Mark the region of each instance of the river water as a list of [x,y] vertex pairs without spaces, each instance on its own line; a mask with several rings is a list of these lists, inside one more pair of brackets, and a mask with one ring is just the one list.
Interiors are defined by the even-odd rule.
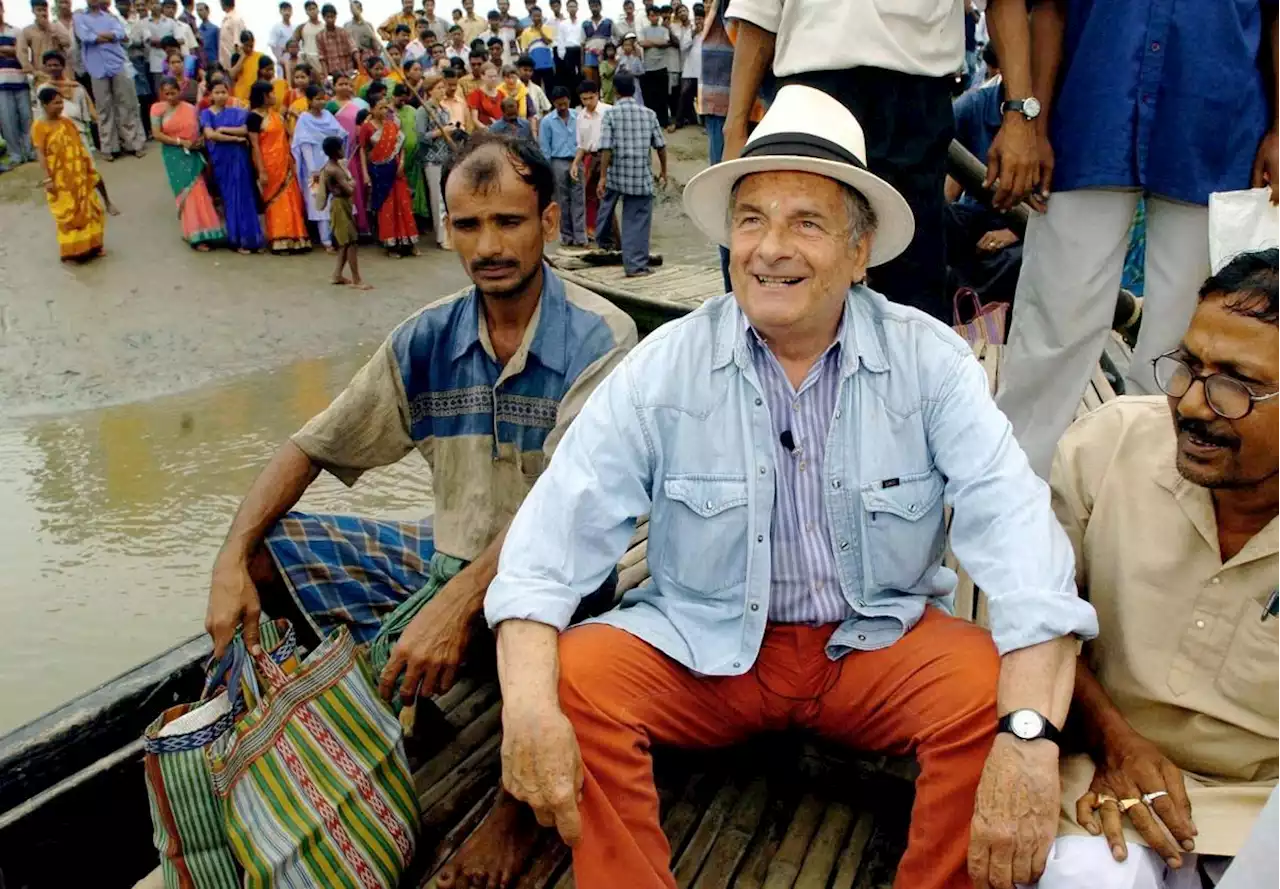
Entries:
[[[333,358],[308,360],[174,396],[47,418],[0,423],[0,733],[15,728],[202,630],[211,562],[242,495],[280,442],[331,401],[374,348],[370,345]],[[300,508],[414,518],[431,510],[431,489],[427,465],[415,452],[394,467],[367,474],[353,490],[324,473],[307,493]]]

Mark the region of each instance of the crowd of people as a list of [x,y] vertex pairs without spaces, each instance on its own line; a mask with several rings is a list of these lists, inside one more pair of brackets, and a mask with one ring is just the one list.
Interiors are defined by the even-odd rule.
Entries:
[[[392,256],[417,255],[420,232],[431,230],[439,247],[448,247],[440,173],[445,159],[476,132],[490,130],[532,140],[553,160],[566,215],[565,246],[622,247],[628,274],[647,274],[651,184],[646,174],[653,148],[665,164],[663,133],[695,121],[703,7],[649,7],[641,25],[629,0],[619,25],[601,15],[600,0],[589,0],[589,15],[580,19],[577,0],[550,0],[548,17],[534,4],[523,21],[513,17],[505,0],[481,20],[468,1],[449,24],[436,16],[432,0],[416,11],[413,0],[376,28],[364,19],[360,0],[350,2],[351,19],[339,27],[337,8],[307,0],[302,24],[293,24],[291,2],[282,2],[264,52],[237,12],[235,0],[222,0],[222,23],[212,25],[208,4],[191,0],[116,0],[89,0],[85,9],[72,12],[70,0],[59,0],[55,16],[45,0],[32,0],[35,23],[14,35],[9,53],[0,5],[0,132],[6,149],[0,168],[39,159],[64,261],[101,254],[105,216],[115,212],[96,162],[144,156],[149,139],[159,143],[185,240],[200,252],[222,245],[241,252],[297,253],[319,245],[341,257],[333,281],[364,287],[353,254],[359,241],[377,243]],[[335,225],[334,206],[319,181],[329,137],[341,139],[350,180],[351,221]],[[637,106],[637,113],[609,114],[613,104]],[[612,226],[616,204],[630,224]],[[75,131],[79,139],[51,138]]]

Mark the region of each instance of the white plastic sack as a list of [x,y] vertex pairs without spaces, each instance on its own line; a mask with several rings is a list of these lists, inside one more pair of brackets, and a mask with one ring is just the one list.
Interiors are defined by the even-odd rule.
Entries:
[[1270,188],[1256,188],[1247,190],[1213,193],[1209,195],[1209,250],[1211,270],[1214,274],[1236,255],[1245,252],[1276,247],[1280,241],[1280,219],[1277,208],[1270,204]]

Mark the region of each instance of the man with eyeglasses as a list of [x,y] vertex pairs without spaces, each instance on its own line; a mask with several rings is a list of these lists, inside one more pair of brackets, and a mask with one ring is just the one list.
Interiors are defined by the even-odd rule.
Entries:
[[1078,588],[1097,610],[1100,632],[1078,659],[1071,713],[1089,753],[1062,758],[1062,818],[1039,889],[1184,889],[1217,883],[1276,787],[1278,767],[1277,516],[1278,419],[1277,250],[1240,254],[1203,284],[1194,317],[1178,348],[1153,361],[1155,381],[1167,397],[1123,397],[1108,403],[1071,426],[1060,444],[1051,475],[1053,506],[1075,549]]

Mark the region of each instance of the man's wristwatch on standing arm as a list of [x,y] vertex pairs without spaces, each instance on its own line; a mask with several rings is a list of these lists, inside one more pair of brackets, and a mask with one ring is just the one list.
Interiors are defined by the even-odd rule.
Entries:
[[1028,121],[1033,121],[1040,115],[1042,106],[1040,102],[1034,96],[1021,99],[1004,100],[1000,105],[1000,111],[1002,115],[1006,114],[1011,111],[1019,113]]
[[1025,708],[1014,710],[1000,718],[997,728],[998,733],[1009,733],[1023,741],[1031,741],[1043,738],[1061,747],[1061,730],[1052,724],[1049,720],[1033,709]]

